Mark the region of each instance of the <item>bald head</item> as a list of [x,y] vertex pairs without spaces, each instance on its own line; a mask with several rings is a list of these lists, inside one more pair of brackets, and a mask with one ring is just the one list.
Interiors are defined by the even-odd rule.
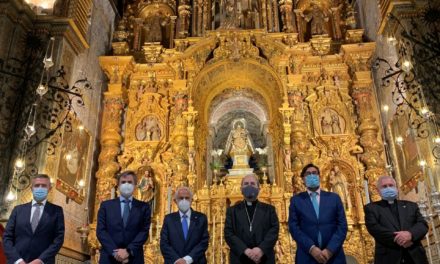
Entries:
[[259,188],[259,182],[257,176],[254,174],[248,174],[242,178],[241,185],[242,188],[249,185],[254,186],[258,188]]

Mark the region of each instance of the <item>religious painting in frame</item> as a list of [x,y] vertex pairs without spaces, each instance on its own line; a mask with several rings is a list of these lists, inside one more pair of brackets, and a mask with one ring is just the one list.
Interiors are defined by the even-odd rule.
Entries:
[[[409,122],[408,117],[405,113],[404,115],[395,115],[392,120],[390,126],[392,137],[394,142],[395,166],[398,166],[397,170],[400,176],[401,184],[400,189],[406,193],[409,190],[415,187],[417,180],[422,174],[419,164],[419,156],[420,150],[419,149],[415,130],[409,127]],[[402,143],[398,145],[397,138],[401,136]]]
[[84,198],[87,168],[89,153],[89,147],[91,143],[91,137],[89,133],[77,118],[69,115],[70,125],[66,123],[63,130],[61,147],[59,159],[56,187],[59,191],[66,195],[68,199],[71,199],[80,204],[83,202]]

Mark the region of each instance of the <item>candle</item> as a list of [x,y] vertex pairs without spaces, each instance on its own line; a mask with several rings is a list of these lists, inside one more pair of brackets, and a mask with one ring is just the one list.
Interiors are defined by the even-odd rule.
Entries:
[[167,213],[168,215],[171,211],[171,202],[172,190],[170,185],[167,189],[167,205],[166,207]]
[[220,263],[223,263],[223,233],[224,235],[223,228],[223,214],[221,211],[220,227],[220,255],[221,259]]
[[370,198],[368,186],[368,180],[364,180],[364,185],[366,200],[366,204],[369,204],[370,202]]
[[153,239],[152,234],[152,227],[150,224],[149,233],[149,239],[151,243]]
[[428,165],[427,167],[427,171],[430,183],[430,187],[432,191],[435,191],[436,189],[433,176],[432,173],[432,171],[430,167]]
[[114,186],[111,190],[111,199],[114,199],[115,197],[115,191],[116,193],[115,188]]
[[215,228],[216,230],[215,225],[215,216],[214,214],[213,221],[213,232],[212,247],[212,263],[215,263],[215,238],[216,240],[215,235],[215,230],[216,232]]
[[159,216],[157,216],[156,221],[156,237],[158,240],[160,233],[159,235],[160,230],[159,225]]

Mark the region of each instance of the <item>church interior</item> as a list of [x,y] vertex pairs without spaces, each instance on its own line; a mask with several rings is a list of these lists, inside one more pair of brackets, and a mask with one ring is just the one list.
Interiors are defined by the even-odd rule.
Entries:
[[366,230],[363,207],[371,201],[380,200],[375,181],[382,175],[392,175],[397,181],[400,198],[417,202],[431,229],[424,241],[430,263],[440,262],[440,184],[440,133],[437,120],[440,113],[440,1],[420,0],[67,0],[0,0],[0,160],[0,224],[4,227],[14,206],[31,201],[30,179],[39,172],[49,174],[53,187],[48,200],[64,208],[66,230],[64,244],[57,257],[57,263],[98,263],[100,246],[96,236],[96,217],[100,202],[117,196],[116,173],[132,169],[139,177],[135,197],[152,205],[152,221],[149,238],[145,246],[145,263],[163,263],[159,247],[159,236],[164,216],[176,210],[172,192],[179,186],[189,186],[194,192],[194,208],[208,215],[210,239],[206,254],[209,264],[229,263],[228,248],[223,235],[226,208],[242,199],[239,182],[244,175],[254,173],[259,177],[261,188],[259,199],[275,206],[280,222],[279,239],[275,247],[277,264],[293,263],[296,245],[289,233],[287,223],[290,198],[305,189],[300,176],[301,169],[310,162],[321,168],[321,187],[340,195],[347,216],[348,232],[344,247],[348,263],[372,264],[375,242]]

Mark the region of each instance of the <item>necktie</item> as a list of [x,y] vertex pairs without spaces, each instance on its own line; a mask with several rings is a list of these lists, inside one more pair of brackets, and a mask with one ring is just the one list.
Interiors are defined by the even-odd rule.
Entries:
[[124,200],[123,201],[124,205],[123,210],[123,215],[122,215],[124,227],[126,227],[128,221],[129,213],[130,210],[129,205],[130,201],[126,199]]
[[[318,193],[316,192],[312,192],[311,194],[311,198],[314,209],[318,219],[319,219],[319,206],[317,198]],[[320,248],[322,245],[322,239],[320,231],[318,231],[318,241]]]
[[40,219],[41,209],[41,203],[38,203],[34,204],[35,209],[31,220],[31,222],[32,232],[34,233],[38,225]]
[[182,217],[182,227],[183,233],[185,240],[187,239],[188,231],[188,226],[187,217],[188,217],[185,213]]

